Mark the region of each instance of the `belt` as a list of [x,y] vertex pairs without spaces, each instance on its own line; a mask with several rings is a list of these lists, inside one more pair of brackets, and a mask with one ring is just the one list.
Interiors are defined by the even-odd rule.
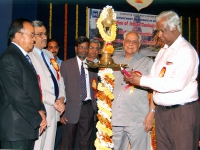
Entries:
[[197,102],[197,100],[195,101],[189,102],[187,103],[179,104],[168,106],[164,106],[158,105],[166,109],[168,109],[177,108],[177,107],[186,105],[191,104]]
[[85,105],[92,102],[92,100],[84,100],[86,101],[83,101],[79,104],[81,105]]

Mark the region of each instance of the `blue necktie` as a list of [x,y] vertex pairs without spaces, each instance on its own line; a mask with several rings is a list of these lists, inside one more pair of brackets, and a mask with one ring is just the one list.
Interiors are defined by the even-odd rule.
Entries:
[[82,100],[84,101],[86,99],[87,95],[86,82],[85,71],[83,66],[83,62],[82,61],[81,70],[81,79],[82,93]]
[[56,99],[57,100],[59,94],[59,90],[57,81],[49,66],[47,63],[43,53],[42,51],[41,54],[45,64],[47,67],[51,75],[53,81],[55,93]]
[[36,74],[36,71],[29,56],[28,57],[28,53],[25,57],[26,57],[34,71]]

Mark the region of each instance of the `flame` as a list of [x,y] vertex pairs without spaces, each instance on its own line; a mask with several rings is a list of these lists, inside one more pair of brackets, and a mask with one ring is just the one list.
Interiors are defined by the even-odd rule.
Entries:
[[133,0],[136,2],[134,3],[139,3],[143,4],[143,0]]

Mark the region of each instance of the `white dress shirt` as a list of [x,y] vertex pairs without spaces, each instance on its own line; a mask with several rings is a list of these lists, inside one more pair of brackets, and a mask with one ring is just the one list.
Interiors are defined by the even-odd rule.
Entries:
[[[195,50],[190,43],[189,43],[180,35],[173,44],[169,48],[166,44],[159,52],[156,58],[149,76],[141,76],[140,86],[148,87],[154,90],[153,97],[155,103],[164,106],[168,106],[178,104],[182,104],[193,101],[198,99],[198,93],[197,84],[196,77],[197,79],[199,61],[198,56]],[[158,77],[163,67],[166,67],[166,71],[163,77]]]

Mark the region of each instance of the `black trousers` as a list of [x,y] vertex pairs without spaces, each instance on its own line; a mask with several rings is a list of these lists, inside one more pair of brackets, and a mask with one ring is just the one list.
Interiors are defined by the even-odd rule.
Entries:
[[33,150],[35,142],[35,140],[21,140],[19,141],[1,141],[1,148],[4,149],[13,149],[28,150]]
[[[93,127],[94,119],[94,112],[92,104],[92,102],[85,105],[82,105],[81,108],[80,117],[78,123],[74,124],[66,123],[66,125],[63,124],[62,127],[62,150],[74,150],[75,143],[75,139],[79,140],[78,141],[78,149],[81,150],[89,150],[91,139],[91,135]],[[78,136],[76,139],[76,135]]]
[[57,128],[55,140],[54,150],[60,150],[62,138],[62,123],[60,122],[57,123]]
[[[95,146],[94,145],[95,139],[96,141],[96,136],[97,128],[96,127],[97,121],[94,121],[93,128],[92,132],[91,137],[90,150],[96,150]],[[95,115],[96,115],[96,114],[95,113]]]

